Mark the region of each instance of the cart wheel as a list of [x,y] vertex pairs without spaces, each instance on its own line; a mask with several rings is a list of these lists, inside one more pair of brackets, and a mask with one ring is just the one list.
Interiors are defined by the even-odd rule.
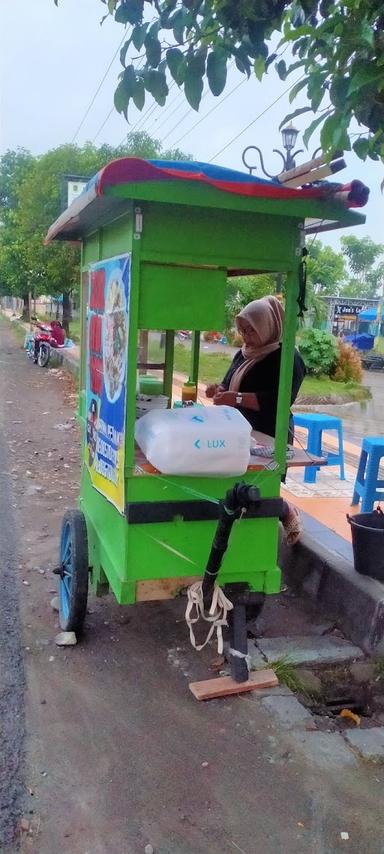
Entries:
[[88,590],[88,552],[87,533],[84,515],[81,511],[73,510],[66,513],[63,519],[60,550],[60,558],[59,615],[61,628],[65,631],[73,631],[77,634],[81,634],[86,613]]

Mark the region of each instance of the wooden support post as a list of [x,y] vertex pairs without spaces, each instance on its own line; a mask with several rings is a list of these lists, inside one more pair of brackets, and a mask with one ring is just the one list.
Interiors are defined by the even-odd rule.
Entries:
[[291,402],[292,377],[293,369],[295,339],[297,326],[298,305],[297,300],[299,292],[299,267],[300,261],[298,257],[296,268],[288,273],[285,290],[285,312],[278,397],[275,439],[275,458],[282,472],[284,471],[286,463],[289,419],[289,414]]
[[197,386],[198,381],[199,367],[200,343],[200,331],[194,331],[192,335],[191,361],[190,378]]
[[174,340],[175,334],[174,330],[166,330],[165,351],[165,359],[164,382],[164,394],[171,399],[172,397],[173,366],[174,360]]
[[[148,362],[148,339],[149,335],[148,330],[140,330],[139,337],[139,362],[140,364]],[[139,369],[139,374],[146,374],[146,369]]]

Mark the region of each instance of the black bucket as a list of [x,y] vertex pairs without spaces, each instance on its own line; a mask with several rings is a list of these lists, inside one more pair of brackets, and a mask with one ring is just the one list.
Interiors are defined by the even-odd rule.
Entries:
[[384,583],[384,513],[380,510],[376,510],[371,512],[358,514],[351,516],[347,515],[347,519],[351,526],[355,570],[361,574],[369,576],[378,580]]

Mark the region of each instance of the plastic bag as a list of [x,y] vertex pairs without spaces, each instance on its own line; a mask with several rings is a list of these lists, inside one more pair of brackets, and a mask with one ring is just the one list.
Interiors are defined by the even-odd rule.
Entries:
[[136,422],[135,439],[149,462],[164,474],[205,475],[242,475],[247,469],[250,460],[251,428],[250,424],[238,410],[227,406],[218,407],[192,407],[163,410],[153,410],[142,417]]

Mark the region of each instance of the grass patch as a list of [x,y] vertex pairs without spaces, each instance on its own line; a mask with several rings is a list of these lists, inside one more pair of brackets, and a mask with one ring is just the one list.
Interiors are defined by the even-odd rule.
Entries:
[[319,696],[318,694],[312,691],[312,692],[304,685],[296,668],[288,656],[283,656],[283,657],[272,662],[266,664],[263,669],[272,669],[278,679],[280,684],[283,684],[293,692],[298,693],[308,699],[312,700]]
[[285,685],[292,691],[296,693],[307,693],[306,689],[301,681],[294,664],[290,660],[289,656],[285,656],[281,658],[266,664],[263,669],[272,669],[280,683]]
[[10,328],[12,328],[15,334],[19,341],[24,343],[25,336],[27,331],[20,325],[18,321],[12,321],[6,315],[0,314],[0,322],[4,325],[2,326],[6,325]]
[[311,376],[306,376],[300,389],[298,400],[305,397],[322,398],[333,396],[341,397],[347,401],[358,401],[370,399],[371,395],[370,391],[367,387],[352,381],[344,383],[335,381],[326,376],[315,377]]

